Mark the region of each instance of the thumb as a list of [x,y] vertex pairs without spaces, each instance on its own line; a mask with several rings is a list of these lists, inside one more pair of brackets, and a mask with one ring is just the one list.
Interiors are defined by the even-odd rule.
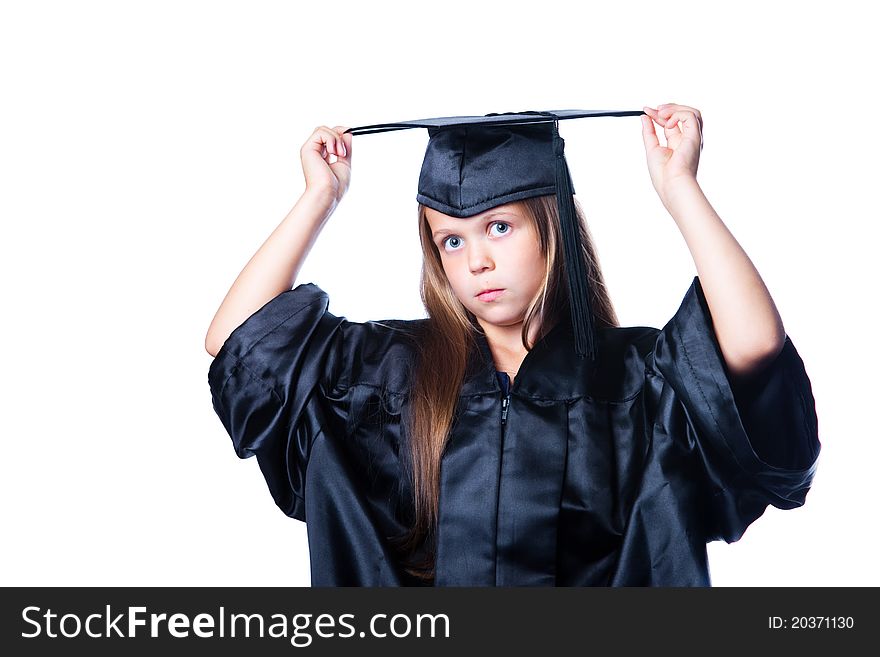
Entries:
[[333,130],[338,133],[344,149],[344,154],[337,155],[338,159],[345,159],[350,163],[352,148],[352,142],[353,134],[344,132],[348,129],[346,126],[335,126]]
[[646,150],[650,150],[655,147],[659,146],[659,141],[654,126],[654,120],[649,116],[644,114],[640,116],[642,124],[642,135]]

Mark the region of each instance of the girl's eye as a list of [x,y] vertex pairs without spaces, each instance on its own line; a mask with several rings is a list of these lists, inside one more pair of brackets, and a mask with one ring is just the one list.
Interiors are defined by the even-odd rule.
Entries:
[[456,236],[451,236],[444,239],[442,245],[455,249],[460,241],[460,238]]
[[[457,250],[461,240],[458,236],[453,235],[446,238],[441,242],[441,246],[445,247],[452,250]],[[492,223],[492,226],[500,226],[504,229],[498,233],[503,235],[509,232],[510,225],[501,221]]]

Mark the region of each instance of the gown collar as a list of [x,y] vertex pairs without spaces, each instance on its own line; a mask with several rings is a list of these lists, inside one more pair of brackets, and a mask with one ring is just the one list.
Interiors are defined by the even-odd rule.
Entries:
[[[526,355],[515,378],[510,393],[517,396],[550,399],[571,399],[584,396],[587,392],[590,381],[600,360],[593,363],[588,357],[580,358],[575,353],[574,335],[570,313],[566,312],[553,328],[536,342],[534,346]],[[502,389],[496,374],[497,370],[487,339],[481,331],[475,334],[477,349],[473,352],[461,391],[461,396],[490,394],[501,395]],[[599,351],[601,356],[602,331],[597,331]]]

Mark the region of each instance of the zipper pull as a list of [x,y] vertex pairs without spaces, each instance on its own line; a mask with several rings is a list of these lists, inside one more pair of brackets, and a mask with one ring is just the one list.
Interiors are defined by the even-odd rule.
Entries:
[[502,401],[502,413],[501,422],[503,426],[506,422],[510,397],[508,394]]

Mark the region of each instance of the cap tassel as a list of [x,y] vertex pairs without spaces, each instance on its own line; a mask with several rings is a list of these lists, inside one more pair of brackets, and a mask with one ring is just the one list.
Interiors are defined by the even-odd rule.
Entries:
[[573,327],[577,355],[582,357],[588,354],[593,361],[596,357],[595,330],[582,248],[573,198],[573,187],[564,153],[564,141],[558,133],[558,123],[554,122],[554,145],[556,190],[562,236]]

